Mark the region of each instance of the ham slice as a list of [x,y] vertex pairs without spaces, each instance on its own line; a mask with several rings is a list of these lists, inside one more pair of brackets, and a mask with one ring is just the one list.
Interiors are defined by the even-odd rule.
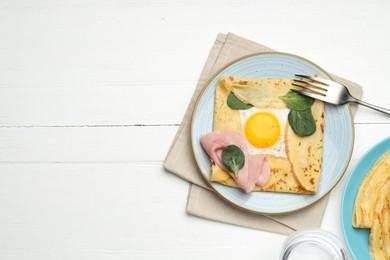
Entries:
[[235,178],[233,173],[229,173],[243,190],[248,193],[252,191],[256,185],[263,186],[267,182],[270,175],[270,169],[266,157],[261,155],[249,155],[249,154],[245,138],[240,133],[233,131],[226,130],[224,131],[215,131],[203,136],[200,140],[201,145],[213,161],[221,168],[228,172],[222,162],[221,156],[224,148],[230,145],[235,145],[241,149],[245,157],[245,163],[238,173],[238,178]]
[[270,167],[268,163],[267,157],[266,157],[262,155],[250,155],[250,159],[249,166],[250,167],[249,171],[258,172],[260,172],[260,174],[258,178],[257,177],[256,185],[261,186],[261,187],[265,185],[270,177],[270,173],[271,171]]

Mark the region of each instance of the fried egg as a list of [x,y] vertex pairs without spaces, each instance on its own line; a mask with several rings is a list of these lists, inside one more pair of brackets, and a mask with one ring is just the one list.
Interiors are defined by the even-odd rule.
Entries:
[[259,108],[253,107],[247,110],[240,110],[241,125],[249,150],[249,154],[269,154],[281,157],[286,157],[286,151],[284,139],[285,128],[289,111],[289,109]]

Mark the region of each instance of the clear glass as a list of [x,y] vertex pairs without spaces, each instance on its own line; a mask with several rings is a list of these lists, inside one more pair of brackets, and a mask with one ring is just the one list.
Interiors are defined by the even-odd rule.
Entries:
[[349,258],[346,250],[342,242],[333,234],[327,231],[319,229],[306,229],[304,230],[298,231],[289,236],[284,242],[281,254],[279,260],[295,260],[297,259],[302,260],[308,259],[313,260],[348,260]]

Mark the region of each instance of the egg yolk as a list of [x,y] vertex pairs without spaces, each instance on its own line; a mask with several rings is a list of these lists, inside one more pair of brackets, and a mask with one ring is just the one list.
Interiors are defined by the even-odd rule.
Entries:
[[244,127],[244,131],[246,136],[249,143],[256,147],[260,148],[264,148],[269,147],[276,143],[279,137],[281,132],[280,125],[279,121],[276,116],[268,112],[259,112],[250,116],[247,121]]

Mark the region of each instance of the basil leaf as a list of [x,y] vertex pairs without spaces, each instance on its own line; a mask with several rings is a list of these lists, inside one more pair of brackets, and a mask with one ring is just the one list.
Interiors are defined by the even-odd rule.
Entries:
[[315,99],[299,94],[290,90],[286,95],[280,97],[285,103],[288,108],[295,110],[306,110],[310,108],[313,104],[315,101]]
[[306,109],[308,110],[297,111],[299,110],[291,110],[288,115],[288,120],[293,130],[297,135],[302,137],[311,135],[312,134],[316,131],[316,126],[315,121],[312,114],[311,109]]
[[234,173],[235,178],[238,178],[238,171],[244,166],[245,162],[245,158],[244,154],[240,148],[234,145],[230,145],[226,147],[225,147],[223,151],[222,152],[222,162],[228,171]]
[[248,104],[243,102],[234,95],[233,92],[230,92],[227,99],[227,104],[231,109],[238,110],[245,110],[250,108],[253,107],[251,104]]

